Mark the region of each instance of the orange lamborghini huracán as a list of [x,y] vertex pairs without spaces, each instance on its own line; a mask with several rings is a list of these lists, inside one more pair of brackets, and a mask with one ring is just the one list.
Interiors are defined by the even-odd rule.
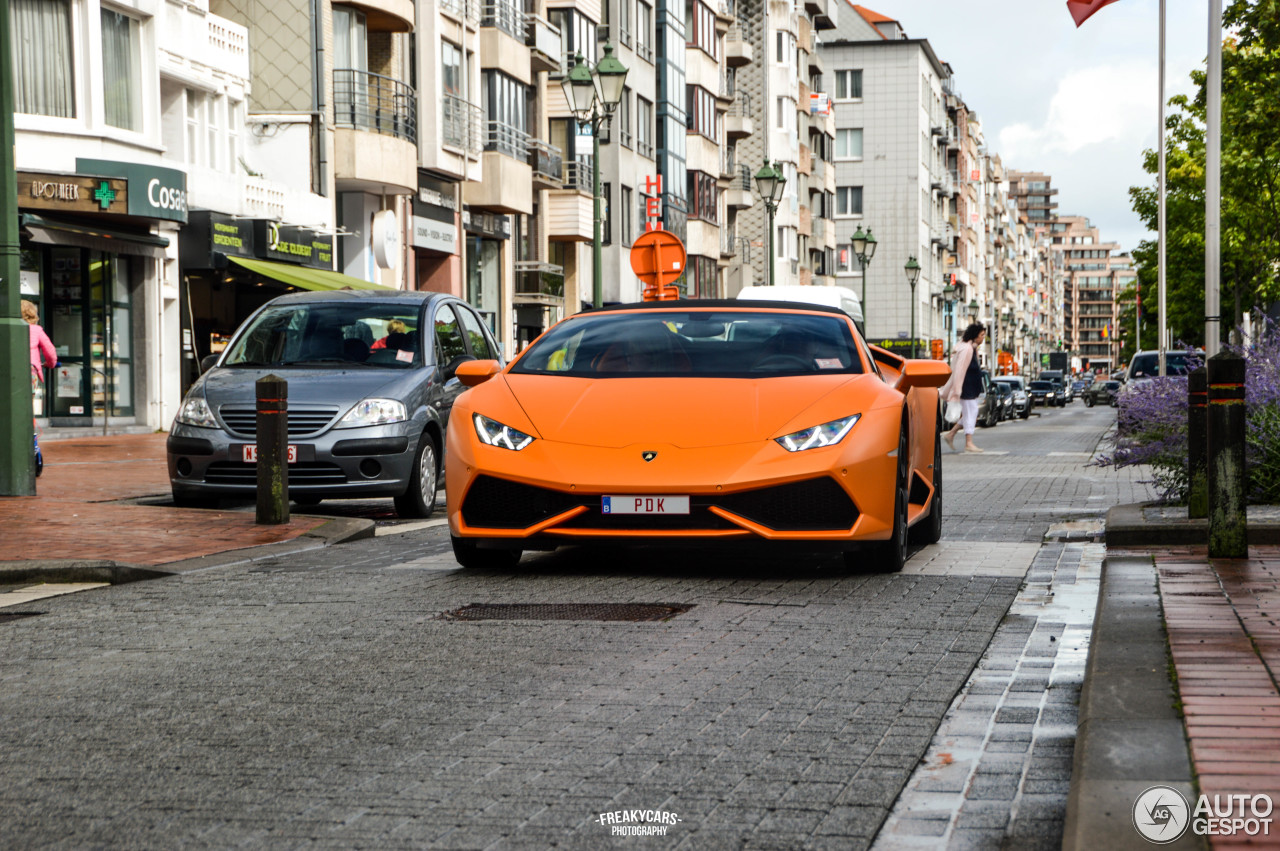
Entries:
[[900,570],[907,556],[908,539],[935,543],[942,529],[939,392],[951,372],[944,362],[905,359],[866,344],[852,320],[838,309],[797,303],[698,300],[646,302],[577,314],[552,327],[503,370],[496,361],[471,361],[458,367],[457,377],[472,388],[455,401],[447,433],[446,478],[449,524],[455,556],[465,566],[515,564],[522,551],[593,542],[690,546],[771,543],[806,551],[837,550],[851,566],[870,559],[885,570]]

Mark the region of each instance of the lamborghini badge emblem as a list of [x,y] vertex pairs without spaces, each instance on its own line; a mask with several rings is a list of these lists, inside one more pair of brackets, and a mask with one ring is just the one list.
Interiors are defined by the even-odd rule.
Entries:
[[645,462],[650,462],[656,458],[657,453],[654,451],[642,451],[642,457]]

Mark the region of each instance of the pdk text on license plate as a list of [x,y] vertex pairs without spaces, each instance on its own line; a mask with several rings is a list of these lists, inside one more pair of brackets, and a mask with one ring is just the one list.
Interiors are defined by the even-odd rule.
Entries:
[[658,515],[690,514],[690,498],[686,496],[654,495],[604,495],[602,499],[602,514]]
[[[254,444],[247,444],[242,446],[242,459],[244,463],[257,463],[257,446]],[[294,464],[298,462],[298,446],[290,444],[287,448],[287,463]]]

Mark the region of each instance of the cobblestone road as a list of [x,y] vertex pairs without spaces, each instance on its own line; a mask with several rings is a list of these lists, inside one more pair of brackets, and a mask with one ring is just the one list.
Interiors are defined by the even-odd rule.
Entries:
[[[5,651],[0,660],[0,816],[7,846],[538,848],[633,847],[637,841],[667,848],[867,848],[1021,587],[1019,570],[991,563],[989,541],[1025,571],[1049,523],[1143,495],[1130,477],[1080,466],[1084,458],[1047,453],[1093,450],[1107,418],[1074,407],[1028,423],[1011,423],[978,434],[986,455],[944,457],[947,516],[943,544],[920,551],[901,576],[851,574],[827,562],[671,558],[624,552],[604,565],[595,555],[575,551],[526,559],[517,572],[457,571],[441,528],[388,536],[300,557],[40,600],[42,615],[1,624]],[[663,622],[512,621],[452,622],[437,616],[469,603],[680,603],[694,608]],[[662,839],[615,838],[600,813],[660,809],[681,818]],[[966,541],[984,568],[966,576],[945,553]]]

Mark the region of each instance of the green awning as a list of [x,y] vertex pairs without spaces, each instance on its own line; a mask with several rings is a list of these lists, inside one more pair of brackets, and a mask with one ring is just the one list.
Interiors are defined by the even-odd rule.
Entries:
[[347,289],[362,290],[392,290],[390,288],[340,273],[276,262],[229,256],[230,261],[258,275],[303,289],[317,291],[327,291]]

